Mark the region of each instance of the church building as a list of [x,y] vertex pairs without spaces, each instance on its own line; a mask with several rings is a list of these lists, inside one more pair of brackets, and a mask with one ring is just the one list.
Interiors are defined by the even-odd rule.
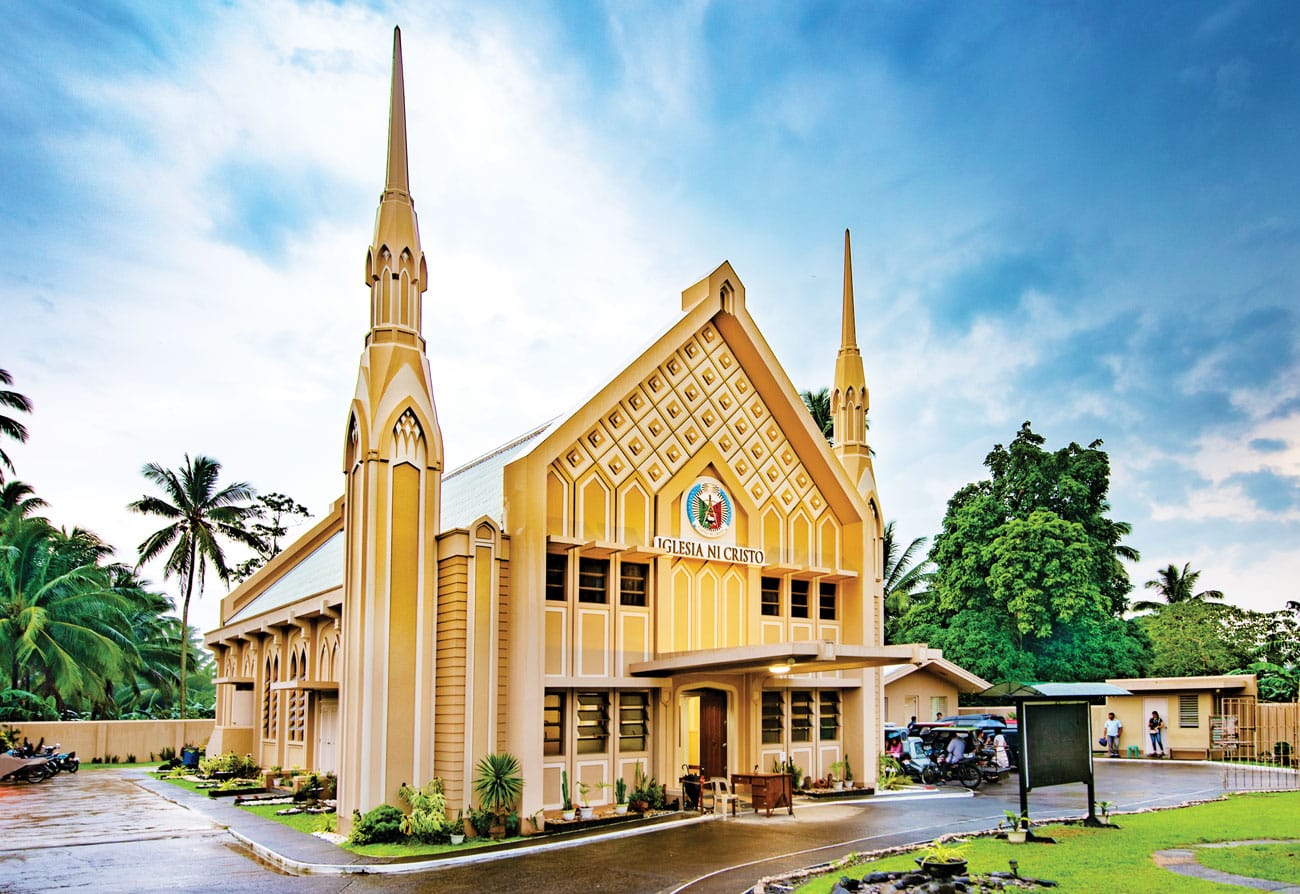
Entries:
[[593,805],[613,799],[603,784],[643,771],[674,788],[686,764],[709,776],[768,769],[785,754],[812,777],[847,758],[857,779],[874,786],[883,719],[881,667],[926,661],[924,645],[882,645],[882,539],[884,524],[867,436],[868,391],[856,334],[849,238],[845,232],[842,312],[832,391],[833,446],[824,438],[747,310],[745,286],[728,262],[681,292],[680,313],[653,343],[570,415],[539,424],[488,454],[448,471],[421,326],[428,275],[410,192],[400,34],[395,33],[385,185],[364,267],[371,314],[351,403],[340,406],[343,495],[317,525],[221,601],[221,626],[205,637],[218,667],[216,725],[208,751],[250,753],[263,764],[338,772],[340,825],[346,831],[352,810],[398,803],[397,787],[442,777],[450,806],[471,804],[474,767],[486,753],[507,751],[519,758],[525,783],[521,814],[561,807],[561,773],[591,788]]

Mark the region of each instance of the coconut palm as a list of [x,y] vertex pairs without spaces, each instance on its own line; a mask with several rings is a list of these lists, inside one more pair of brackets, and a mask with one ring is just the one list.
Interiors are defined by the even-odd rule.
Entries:
[[897,618],[908,608],[912,597],[928,580],[929,559],[916,562],[916,553],[923,548],[927,538],[923,537],[915,538],[905,549],[901,549],[901,543],[895,539],[895,522],[889,521],[885,528],[882,541],[882,555],[884,571],[883,591],[885,612],[888,618]]
[[25,517],[19,509],[0,514],[0,674],[6,674],[12,687],[54,698],[58,708],[102,704],[108,681],[119,675],[133,649],[124,613],[129,600],[114,588],[109,572],[99,563],[112,551],[94,535],[78,529],[69,532],[53,528],[45,519]]
[[812,416],[815,425],[828,442],[831,442],[833,433],[833,422],[830,403],[830,388],[823,388],[818,391],[804,390],[800,395]]
[[[141,471],[146,480],[163,491],[165,497],[145,496],[129,504],[127,508],[142,514],[159,516],[168,520],[168,524],[151,535],[139,546],[139,566],[165,554],[164,577],[178,576],[182,588],[181,631],[188,631],[188,614],[196,583],[201,598],[208,567],[212,569],[223,583],[229,584],[231,574],[226,562],[222,540],[232,541],[260,551],[263,547],[260,539],[244,527],[257,510],[250,502],[254,497],[253,489],[243,481],[219,487],[220,463],[210,457],[185,455],[183,466],[177,471],[166,469],[155,463],[146,464]],[[182,641],[180,648],[179,672],[181,717],[185,718],[187,707],[187,666],[188,650]]]
[[16,509],[24,516],[30,515],[36,509],[43,508],[48,505],[44,500],[34,495],[34,489],[29,485],[18,480],[11,480],[0,485],[0,512],[5,512]]
[[1163,598],[1164,602],[1144,600],[1133,602],[1132,609],[1140,611],[1155,610],[1165,605],[1173,605],[1210,600],[1224,600],[1224,592],[1217,590],[1194,591],[1201,572],[1190,570],[1190,563],[1186,563],[1180,572],[1173,563],[1159,570],[1155,578],[1144,583],[1145,588],[1156,590],[1157,594]]
[[[32,405],[29,399],[18,392],[0,388],[0,407],[27,413],[31,413]],[[0,413],[0,433],[21,442],[27,441],[28,432],[23,423],[9,416]],[[0,465],[14,472],[14,466],[6,453],[0,448]],[[12,375],[6,370],[0,368],[0,383],[7,386],[13,383]],[[0,483],[4,480],[3,470],[0,468]]]

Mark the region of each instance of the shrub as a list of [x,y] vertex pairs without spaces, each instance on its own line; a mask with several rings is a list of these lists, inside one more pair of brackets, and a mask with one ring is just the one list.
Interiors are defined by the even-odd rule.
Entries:
[[[199,776],[209,778],[215,773],[230,773],[239,778],[254,778],[260,775],[260,768],[250,754],[242,756],[232,751],[215,757],[204,757],[199,760]],[[117,762],[114,757],[111,762]]]
[[482,758],[476,768],[476,775],[473,782],[473,791],[479,798],[481,807],[501,819],[514,809],[522,793],[524,783],[517,758],[509,753],[489,753]]
[[161,749],[158,756],[161,761],[165,763],[169,763],[177,758],[177,753],[175,747],[168,746]]
[[441,779],[436,777],[419,790],[403,784],[399,789],[399,796],[411,809],[411,813],[402,818],[402,831],[418,841],[427,844],[446,843],[449,839],[451,824],[446,817],[446,800]]
[[357,810],[353,810],[353,828],[348,841],[354,845],[362,845],[374,843],[399,842],[405,837],[402,828],[404,815],[398,808],[387,804],[382,804],[363,815]]

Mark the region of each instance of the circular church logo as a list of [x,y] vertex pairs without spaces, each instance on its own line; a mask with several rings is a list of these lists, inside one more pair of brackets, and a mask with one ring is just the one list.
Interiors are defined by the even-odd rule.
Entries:
[[724,535],[731,526],[733,518],[733,508],[731,498],[719,484],[708,481],[701,481],[691,488],[687,496],[687,516],[692,529],[701,536],[715,538]]

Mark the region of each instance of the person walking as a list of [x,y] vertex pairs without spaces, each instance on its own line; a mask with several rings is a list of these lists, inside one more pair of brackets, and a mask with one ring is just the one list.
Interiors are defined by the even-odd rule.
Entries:
[[1165,757],[1162,732],[1166,725],[1158,712],[1153,710],[1148,721],[1148,727],[1152,748],[1152,755],[1158,757]]
[[1120,757],[1119,740],[1122,728],[1122,722],[1118,720],[1113,712],[1109,712],[1107,720],[1104,725],[1104,729],[1108,747],[1108,755],[1111,757]]

